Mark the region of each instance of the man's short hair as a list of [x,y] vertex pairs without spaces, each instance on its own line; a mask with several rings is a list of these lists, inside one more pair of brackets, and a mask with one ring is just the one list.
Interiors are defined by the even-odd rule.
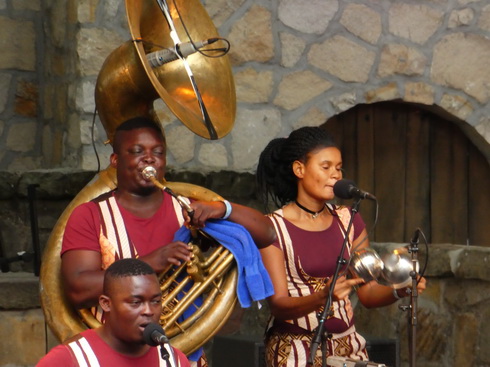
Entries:
[[104,279],[104,294],[107,294],[108,288],[108,284],[114,279],[134,276],[147,275],[156,275],[154,269],[148,264],[141,260],[133,258],[127,258],[125,259],[117,260],[108,267],[105,272]]
[[116,128],[113,143],[113,148],[114,152],[117,152],[119,147],[118,148],[119,143],[118,138],[118,133],[123,131],[128,132],[136,129],[147,128],[155,130],[161,137],[164,143],[165,141],[165,136],[163,131],[159,124],[153,120],[147,117],[136,117],[127,120],[122,123]]
[[119,131],[128,131],[140,128],[152,128],[156,130],[157,131],[162,132],[162,131],[159,125],[153,120],[149,118],[145,117],[137,117],[126,120],[122,123],[116,128],[116,132]]

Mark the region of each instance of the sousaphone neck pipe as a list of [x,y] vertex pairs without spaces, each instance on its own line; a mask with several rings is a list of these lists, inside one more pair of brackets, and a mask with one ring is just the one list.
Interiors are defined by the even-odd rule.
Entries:
[[148,166],[142,170],[142,174],[145,180],[152,182],[155,186],[163,190],[169,194],[177,200],[179,204],[188,214],[191,218],[195,211],[190,207],[190,203],[188,199],[182,196],[176,194],[169,188],[163,185],[156,177],[156,170],[153,166]]

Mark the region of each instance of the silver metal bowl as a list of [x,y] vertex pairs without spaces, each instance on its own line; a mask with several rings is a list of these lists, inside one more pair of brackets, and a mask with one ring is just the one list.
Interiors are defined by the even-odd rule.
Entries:
[[[408,287],[412,284],[412,279],[411,272],[414,270],[412,261],[406,249],[397,249],[392,252],[384,255],[382,259],[384,266],[380,283],[391,286],[396,289]],[[418,262],[415,270],[418,271]]]
[[[374,280],[383,285],[389,286],[398,289],[410,286],[412,281],[411,273],[413,269],[413,264],[410,256],[406,248],[399,248],[392,250],[380,257],[374,249],[369,248],[365,248],[354,252],[351,256],[351,260],[349,268],[355,276],[361,278],[366,282]],[[418,271],[418,262],[415,270]]]
[[376,251],[370,248],[365,248],[354,252],[351,256],[350,269],[354,274],[356,276],[363,279],[364,281],[368,282],[372,280],[378,280],[382,275],[384,265],[382,260],[376,252]]

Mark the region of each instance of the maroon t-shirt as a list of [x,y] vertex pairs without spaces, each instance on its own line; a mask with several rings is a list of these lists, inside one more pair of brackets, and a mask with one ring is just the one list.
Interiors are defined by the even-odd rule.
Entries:
[[[119,205],[118,205],[129,237],[136,249],[139,256],[144,256],[158,248],[172,242],[175,233],[180,227],[174,208],[171,196],[164,192],[164,200],[158,211],[151,218],[141,218],[134,215]],[[67,251],[72,250],[90,250],[100,252],[99,238],[101,230],[101,214],[97,203],[93,202],[87,202],[75,208],[66,224],[61,251],[61,255]]]
[[[115,351],[103,340],[98,335],[95,330],[89,329],[80,334],[85,337],[96,356],[101,367],[110,367],[114,366],[121,367],[128,367],[139,366],[156,367],[160,366],[160,352],[156,347],[152,347],[142,357],[131,357]],[[40,360],[36,367],[52,367],[56,366],[71,367],[77,367],[79,366],[73,353],[68,346],[62,344],[55,347],[44,357]],[[181,351],[173,348],[176,358],[179,362],[181,367],[190,367],[189,361]]]
[[[332,223],[329,228],[321,231],[310,231],[302,229],[285,219],[284,220],[287,229],[292,241],[295,253],[298,257],[304,271],[309,275],[315,277],[329,277],[333,276],[344,239],[344,237],[339,226],[341,223],[338,217],[334,216]],[[361,216],[356,214],[353,221],[354,233],[354,240],[356,240],[364,229],[365,224]],[[349,258],[349,253],[346,248],[344,255],[345,260]],[[279,248],[279,243],[277,242],[273,245]]]
[[[341,228],[343,228],[342,223],[338,217],[334,216],[332,223],[327,229],[320,231],[312,231],[301,229],[289,221],[283,218],[294,249],[294,267],[299,267],[309,276],[317,278],[324,278],[333,277],[344,240],[344,236]],[[325,324],[327,331],[335,333],[341,333],[345,331],[353,324],[354,320],[350,319],[350,324],[347,325],[343,320],[335,318],[329,318]],[[300,333],[306,332],[300,327],[284,321],[274,320],[274,324],[273,329],[281,332]],[[353,239],[356,240],[365,228],[365,224],[360,214],[355,214],[353,222],[354,234]],[[350,254],[348,248],[346,248],[342,258],[348,260]],[[279,242],[272,244],[280,249]]]

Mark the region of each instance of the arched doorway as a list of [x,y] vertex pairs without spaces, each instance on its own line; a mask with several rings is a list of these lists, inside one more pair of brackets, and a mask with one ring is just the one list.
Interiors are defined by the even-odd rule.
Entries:
[[[490,246],[486,230],[490,217],[487,210],[490,206],[490,167],[487,160],[457,125],[432,112],[413,104],[392,102],[385,102],[369,105],[359,105],[328,120],[323,126],[334,135],[342,151],[346,178],[354,179],[360,188],[377,196],[379,204],[379,219],[371,240],[378,242],[408,242],[417,226],[421,228],[429,242],[467,245]],[[372,228],[376,207],[371,203],[363,202],[360,209],[368,227]]]

